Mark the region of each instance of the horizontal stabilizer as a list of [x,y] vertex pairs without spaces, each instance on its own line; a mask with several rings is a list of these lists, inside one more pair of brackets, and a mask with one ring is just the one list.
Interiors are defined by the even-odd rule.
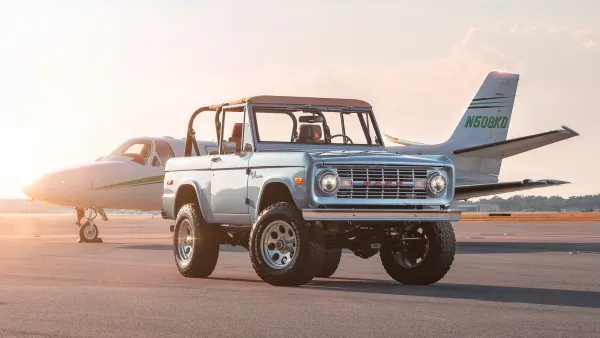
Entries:
[[548,179],[534,180],[526,179],[522,181],[517,181],[481,184],[477,184],[457,186],[455,190],[455,200],[464,200],[477,197],[513,192],[538,188],[555,186],[570,183],[570,182]]
[[392,143],[408,146],[421,145],[426,145],[423,143],[421,143],[404,140],[399,139],[386,134],[384,136]]
[[478,157],[501,158],[506,158],[512,156],[538,148],[579,135],[577,132],[565,126],[562,126],[563,129],[550,131],[542,133],[496,142],[455,150],[453,154],[460,155]]

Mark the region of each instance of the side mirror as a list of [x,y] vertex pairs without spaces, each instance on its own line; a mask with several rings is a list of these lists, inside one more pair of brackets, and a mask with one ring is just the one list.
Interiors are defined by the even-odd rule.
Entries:
[[225,141],[227,142],[223,142],[223,151],[226,152],[231,152],[235,153],[236,151],[236,142],[234,141]]

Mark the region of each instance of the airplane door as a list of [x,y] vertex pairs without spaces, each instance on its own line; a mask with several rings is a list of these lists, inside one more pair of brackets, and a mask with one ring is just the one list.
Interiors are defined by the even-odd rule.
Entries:
[[223,127],[222,137],[224,141],[232,141],[236,142],[237,148],[235,152],[225,152],[222,146],[218,155],[211,155],[211,206],[216,222],[223,224],[229,224],[236,225],[249,224],[250,220],[249,213],[249,207],[246,203],[248,175],[246,174],[251,153],[241,152],[242,128],[245,116],[244,111],[226,111],[222,113],[224,122],[222,123]]

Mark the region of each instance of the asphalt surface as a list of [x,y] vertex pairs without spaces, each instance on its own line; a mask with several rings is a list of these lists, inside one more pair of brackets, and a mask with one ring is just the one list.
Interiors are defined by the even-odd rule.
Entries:
[[344,254],[338,271],[329,279],[316,279],[308,285],[293,288],[273,287],[261,281],[254,273],[246,250],[223,246],[215,273],[208,279],[183,278],[177,271],[173,261],[169,221],[147,216],[111,219],[107,222],[99,221],[101,235],[105,242],[100,244],[78,244],[74,216],[30,216],[0,215],[0,337],[173,337],[178,336],[218,337],[317,336],[346,337],[386,336],[392,337],[600,337],[600,222],[497,223],[469,222],[454,223],[458,241],[458,250],[453,267],[445,278],[436,285],[416,287],[398,284],[385,273],[377,255],[365,261],[351,254]]

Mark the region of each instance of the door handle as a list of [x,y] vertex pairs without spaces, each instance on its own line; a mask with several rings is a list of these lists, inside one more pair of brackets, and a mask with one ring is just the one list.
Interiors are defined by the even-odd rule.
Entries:
[[221,158],[219,157],[214,157],[210,160],[213,162],[221,161]]

